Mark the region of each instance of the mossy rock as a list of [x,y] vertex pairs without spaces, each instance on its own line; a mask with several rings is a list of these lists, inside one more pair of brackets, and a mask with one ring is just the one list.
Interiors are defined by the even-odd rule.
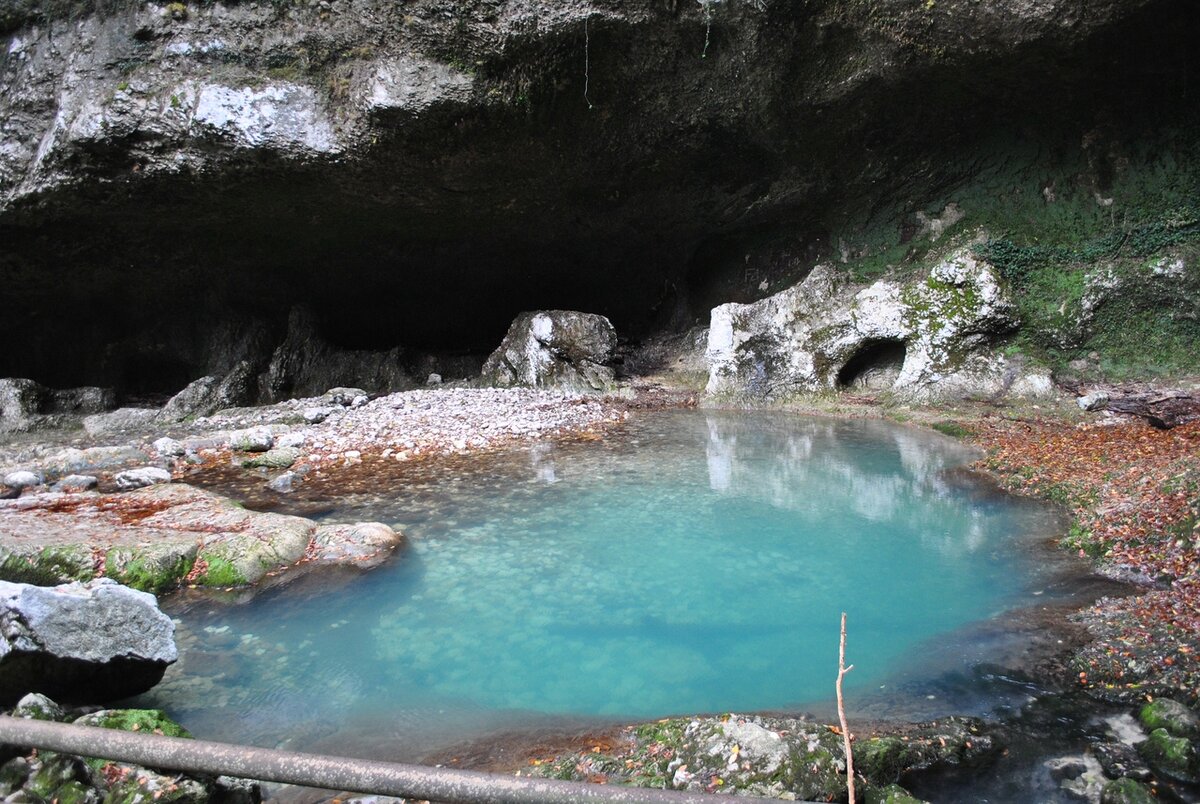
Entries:
[[299,518],[277,516],[266,536],[257,533],[231,534],[222,541],[209,544],[200,550],[198,557],[207,563],[207,570],[201,573],[195,581],[201,585],[222,587],[250,585],[257,582],[270,571],[293,563],[305,555],[315,530],[315,524]]
[[138,732],[190,739],[192,735],[185,729],[166,715],[161,709],[110,709],[87,714],[75,720],[76,724],[134,732]]
[[13,717],[27,719],[57,722],[66,722],[68,716],[61,706],[43,694],[37,693],[29,693],[21,698],[11,713]]
[[53,792],[49,799],[56,804],[101,804],[101,795],[97,790],[78,781],[72,781],[61,786]]
[[107,552],[105,564],[107,576],[133,588],[157,594],[173,589],[181,583],[194,564],[198,548],[195,544],[168,544],[133,547],[116,547]]
[[120,779],[111,784],[103,800],[105,804],[207,804],[212,798],[212,789],[210,785],[197,779],[177,776],[168,777],[136,766],[117,765],[122,772]]
[[1158,801],[1147,786],[1133,779],[1126,777],[1107,783],[1103,789],[1101,797],[1101,804],[1154,804]]
[[1163,728],[1174,737],[1182,737],[1192,740],[1200,739],[1200,716],[1194,711],[1183,704],[1168,698],[1159,698],[1143,706],[1139,714],[1139,719],[1148,730]]
[[95,577],[95,569],[91,551],[87,545],[72,545],[25,548],[0,546],[0,580],[46,586],[75,581],[87,581]]
[[299,459],[301,452],[298,448],[290,447],[276,447],[265,452],[256,454],[242,461],[242,466],[246,468],[286,469],[290,467]]
[[899,737],[890,736],[873,738],[856,742],[853,746],[855,770],[875,784],[886,785],[898,781],[902,773],[921,760],[921,753],[916,747]]
[[1151,732],[1149,738],[1138,746],[1138,751],[1155,772],[1172,779],[1186,783],[1200,783],[1200,766],[1195,749],[1190,740],[1180,737],[1172,737],[1164,727]]
[[199,559],[204,562],[205,569],[194,579],[199,586],[219,587],[232,587],[245,586],[251,584],[251,579],[247,578],[230,559],[216,551],[207,551],[200,554]]
[[0,796],[7,796],[23,786],[29,777],[31,769],[29,760],[24,757],[16,757],[0,765]]
[[913,796],[901,786],[893,783],[882,787],[868,786],[864,794],[865,804],[926,804],[922,800]]
[[55,791],[72,782],[87,782],[90,778],[89,770],[82,759],[69,755],[45,752],[40,755],[24,787],[26,791],[43,799],[51,799]]

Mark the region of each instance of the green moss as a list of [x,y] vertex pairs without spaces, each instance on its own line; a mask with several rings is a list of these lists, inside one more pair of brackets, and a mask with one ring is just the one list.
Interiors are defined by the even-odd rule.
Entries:
[[72,781],[58,787],[51,795],[49,800],[56,804],[96,804],[100,801],[100,797],[96,790],[78,781]]
[[1101,558],[1105,550],[1105,546],[1093,536],[1092,532],[1078,523],[1073,523],[1068,534],[1060,542],[1063,547],[1074,552],[1080,551],[1094,560]]
[[971,431],[961,423],[949,420],[935,422],[929,426],[933,429],[945,435],[956,438],[964,438],[970,435]]
[[1159,801],[1147,786],[1131,778],[1125,777],[1105,784],[1101,796],[1101,804],[1154,804]]
[[81,724],[124,731],[148,733],[172,737],[191,738],[191,734],[159,709],[115,709],[113,710],[103,710],[83,717],[76,721]]
[[31,555],[9,551],[0,562],[0,580],[39,585],[51,585],[71,581],[87,581],[95,577],[95,570],[89,551],[80,546],[44,547]]
[[868,786],[864,793],[865,799],[865,804],[922,804],[921,800],[916,798],[898,784],[893,783],[882,787]]
[[175,588],[188,573],[193,565],[192,557],[185,555],[154,557],[135,553],[131,556],[128,548],[114,548],[107,553],[106,562],[108,576],[127,586],[156,594]]
[[853,747],[855,771],[876,784],[885,785],[896,782],[904,771],[918,759],[919,755],[913,747],[899,737],[890,736],[874,738],[855,743]]
[[1167,698],[1159,698],[1143,706],[1139,713],[1139,719],[1148,730],[1165,729],[1171,736],[1192,739],[1200,739],[1200,719],[1195,712],[1183,704]]
[[1193,746],[1186,738],[1172,737],[1164,727],[1151,732],[1148,739],[1138,745],[1138,751],[1153,770],[1170,778],[1187,783],[1194,783],[1200,780],[1200,762]]
[[40,755],[33,771],[25,786],[25,790],[43,799],[50,800],[54,792],[64,785],[74,782],[82,782],[88,778],[88,771],[82,760],[77,757],[62,754],[46,752]]
[[199,585],[221,587],[243,586],[247,584],[247,580],[231,561],[224,557],[208,554],[200,556],[207,562],[207,569],[195,580]]

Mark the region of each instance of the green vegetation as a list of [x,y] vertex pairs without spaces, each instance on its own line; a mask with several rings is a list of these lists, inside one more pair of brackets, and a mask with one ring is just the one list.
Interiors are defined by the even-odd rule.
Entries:
[[129,557],[127,549],[116,548],[108,552],[106,560],[108,575],[123,584],[133,588],[157,594],[170,590],[179,585],[192,566],[192,562],[188,556],[183,555],[173,558],[165,555],[157,561],[152,557],[135,554]]
[[197,583],[204,586],[225,587],[242,586],[246,585],[247,580],[231,561],[223,557],[205,554],[201,557],[207,564],[207,569],[196,579]]
[[930,426],[935,430],[943,434],[951,437],[960,439],[969,436],[971,431],[959,422],[949,420],[933,422]]
[[915,212],[898,204],[830,224],[832,249],[854,281],[869,282],[888,275],[902,278],[926,271],[946,250],[971,244],[974,254],[997,267],[1017,306],[1022,329],[1005,349],[1024,354],[1061,371],[1072,361],[1092,356],[1099,372],[1112,380],[1196,372],[1200,343],[1200,137],[1189,127],[1143,143],[1136,152],[1123,151],[1125,143],[1090,143],[1060,157],[1049,169],[1041,149],[1000,139],[973,152],[991,153],[990,168],[963,168],[972,177]]
[[52,585],[74,580],[85,581],[95,578],[95,570],[92,562],[84,548],[58,547],[51,546],[42,548],[35,554],[29,555],[9,551],[0,562],[0,579],[38,585]]

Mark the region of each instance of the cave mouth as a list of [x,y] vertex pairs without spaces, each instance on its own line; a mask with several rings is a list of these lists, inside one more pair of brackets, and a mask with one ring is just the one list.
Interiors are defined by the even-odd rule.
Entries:
[[840,389],[875,390],[885,390],[893,387],[901,372],[906,358],[906,346],[903,340],[896,339],[880,339],[867,342],[847,361],[838,373],[835,386]]

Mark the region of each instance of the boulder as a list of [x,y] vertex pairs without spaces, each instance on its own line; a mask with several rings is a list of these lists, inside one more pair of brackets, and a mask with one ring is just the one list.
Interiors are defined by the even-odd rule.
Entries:
[[302,451],[295,447],[275,447],[264,452],[258,453],[242,461],[242,466],[248,468],[286,469],[293,465],[300,457]]
[[1080,396],[1076,398],[1076,403],[1079,408],[1084,411],[1092,411],[1103,410],[1107,405],[1110,400],[1110,395],[1106,391],[1100,390],[1096,390]]
[[72,474],[62,478],[53,485],[51,490],[55,492],[68,493],[77,493],[94,489],[97,487],[99,482],[97,477],[90,475]]
[[113,409],[115,405],[115,394],[112,389],[92,386],[85,386],[70,389],[54,390],[50,392],[50,412],[66,414],[94,414]]
[[252,427],[228,433],[230,448],[237,451],[248,452],[267,452],[274,446],[274,435],[268,427]]
[[45,481],[41,474],[25,470],[20,470],[7,473],[3,479],[3,484],[11,489],[23,489],[40,485]]
[[573,311],[549,310],[522,313],[516,317],[498,348],[486,360],[481,374],[485,383],[500,387],[522,386],[544,388],[559,388],[582,392],[610,390],[615,373],[610,366],[616,344],[616,333],[610,321],[604,316]]
[[86,432],[93,436],[99,436],[147,428],[156,421],[159,411],[152,408],[119,408],[109,412],[90,415],[84,418],[83,425]]
[[135,695],[154,686],[177,657],[173,621],[159,610],[154,596],[119,585],[103,577],[84,584],[73,583],[50,588],[0,581],[0,700],[11,703],[31,691],[70,701],[96,702]]
[[301,306],[290,311],[286,338],[276,349],[265,372],[258,378],[263,401],[271,402],[283,399],[315,396],[332,387],[353,385],[367,390],[358,392],[364,396],[367,391],[380,393],[414,388],[416,384],[404,369],[406,353],[398,347],[387,351],[349,350],[332,345],[321,336],[311,313]]
[[885,279],[865,287],[830,265],[818,265],[802,282],[752,304],[727,303],[712,309],[706,354],[710,365],[706,390],[711,394],[765,398],[832,389],[890,390],[904,397],[924,400],[967,395],[1044,395],[1053,391],[1047,372],[1010,360],[994,350],[998,340],[1017,326],[1016,309],[1005,293],[994,268],[966,247],[951,252],[925,275],[911,280]]
[[1160,800],[1151,791],[1147,786],[1132,778],[1121,778],[1110,782],[1103,788],[1100,800],[1102,804],[1154,804]]
[[1138,751],[1155,772],[1168,778],[1188,784],[1200,783],[1200,755],[1190,740],[1182,737],[1173,737],[1166,728],[1157,728],[1150,733],[1148,739],[1138,745]]
[[171,479],[171,474],[165,470],[157,467],[140,467],[118,473],[114,478],[117,486],[122,491],[128,491],[161,483],[169,483]]
[[187,450],[183,443],[175,439],[164,436],[154,441],[152,446],[159,457],[168,458],[179,457],[184,456]]
[[13,717],[58,722],[64,722],[67,718],[65,710],[49,697],[39,693],[28,693],[19,700],[11,713]]
[[95,387],[83,387],[61,390],[52,390],[32,380],[20,378],[0,379],[0,432],[20,432],[63,424],[70,415],[93,414],[112,408],[115,398],[112,390]]
[[28,428],[33,417],[40,412],[48,390],[33,380],[21,378],[0,378],[0,431],[16,431]]
[[1139,713],[1139,720],[1149,731],[1164,727],[1173,737],[1182,737],[1191,740],[1200,740],[1200,715],[1185,705],[1169,698],[1158,698],[1144,706]]
[[253,370],[249,362],[244,360],[234,365],[223,377],[207,376],[195,380],[170,399],[159,414],[158,419],[168,422],[179,422],[189,418],[207,415],[222,409],[247,404],[253,401],[255,389]]

